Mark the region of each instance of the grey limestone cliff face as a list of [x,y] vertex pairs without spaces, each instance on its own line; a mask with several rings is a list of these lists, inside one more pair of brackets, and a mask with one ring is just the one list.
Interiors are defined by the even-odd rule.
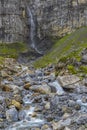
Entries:
[[27,33],[26,34],[27,29],[26,24],[26,20],[24,18],[23,14],[24,2],[20,0],[0,0],[0,42],[7,43],[19,42],[23,41],[22,42],[26,39]]
[[87,0],[32,0],[34,1],[30,1],[31,8],[33,9],[36,15],[37,19],[37,34],[39,37],[40,38],[48,36],[55,37],[62,36],[66,34],[66,33],[70,33],[77,28],[79,28],[79,27],[87,25]]
[[27,9],[29,7],[32,13],[34,22],[36,26],[35,33],[37,39],[39,39],[39,43],[40,42],[47,37],[59,37],[63,36],[68,33],[70,33],[76,29],[82,26],[86,26],[87,24],[87,0],[0,0],[0,42],[12,43],[15,42],[29,42],[30,36],[30,29],[31,24],[29,19],[30,19]]

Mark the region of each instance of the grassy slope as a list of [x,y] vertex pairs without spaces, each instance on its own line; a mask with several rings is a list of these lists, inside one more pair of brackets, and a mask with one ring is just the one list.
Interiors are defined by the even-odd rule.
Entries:
[[80,54],[83,49],[87,47],[87,27],[82,27],[84,28],[81,28],[71,34],[64,37],[56,42],[53,47],[51,51],[40,59],[34,63],[34,66],[37,68],[41,67],[45,67],[47,65],[51,63],[55,63],[58,62],[59,59],[63,57],[74,57],[78,60],[80,60]]
[[[0,43],[0,56],[3,57],[17,58],[19,54],[20,53],[21,53],[27,50],[27,47],[25,43],[18,43],[8,44],[2,43],[4,44]],[[1,58],[0,57],[0,59],[1,59]]]

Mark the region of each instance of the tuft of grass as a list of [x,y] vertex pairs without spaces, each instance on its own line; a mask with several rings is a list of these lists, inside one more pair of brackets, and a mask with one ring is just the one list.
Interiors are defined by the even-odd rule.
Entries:
[[0,56],[0,64],[3,64],[4,60],[4,58]]
[[77,30],[71,34],[70,34],[66,36],[65,36],[59,40],[57,40],[57,41],[53,46],[50,52],[49,52],[40,59],[34,62],[34,67],[37,68],[44,67],[49,64],[53,63],[57,63],[59,60],[60,59],[64,60],[65,63],[66,61],[66,59],[69,58],[76,58],[77,61],[80,61],[81,57],[81,51],[85,48],[87,47],[87,27],[82,27],[84,28],[81,28]]
[[82,65],[81,67],[80,65],[79,71],[85,74],[87,74],[87,66]]
[[27,51],[27,45],[24,43],[11,43],[13,44],[0,43],[0,56],[3,57],[16,58],[17,58],[20,53]]
[[77,72],[76,68],[72,65],[68,65],[67,68],[71,74],[77,74]]

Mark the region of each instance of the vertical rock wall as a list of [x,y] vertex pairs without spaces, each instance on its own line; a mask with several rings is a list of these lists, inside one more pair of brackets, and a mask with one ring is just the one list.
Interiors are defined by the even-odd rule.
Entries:
[[21,42],[21,41],[24,42],[29,41],[29,30],[30,26],[29,19],[27,15],[27,8],[28,4],[31,10],[35,21],[37,33],[37,38],[41,40],[46,38],[47,37],[59,37],[63,36],[68,33],[70,33],[77,28],[81,27],[82,26],[86,26],[87,24],[87,0],[0,0],[0,42],[6,43]]
[[27,31],[26,24],[25,16],[23,16],[23,14],[24,6],[25,6],[23,1],[19,0],[0,0],[0,42],[7,43],[19,42],[23,41],[22,42],[26,40],[27,33],[25,32]]
[[37,33],[39,38],[42,39],[40,38],[48,36],[51,37],[56,37],[65,35],[66,33],[70,33],[77,28],[81,27],[82,26],[86,26],[87,24],[87,0],[42,0],[44,1],[38,0],[32,0],[34,1],[30,1],[31,8],[33,9],[35,13],[34,16],[36,13],[37,21]]

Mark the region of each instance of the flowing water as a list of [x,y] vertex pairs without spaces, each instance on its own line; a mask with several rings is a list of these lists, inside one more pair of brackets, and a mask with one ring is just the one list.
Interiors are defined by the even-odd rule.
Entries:
[[35,44],[37,43],[35,43],[36,33],[36,24],[35,24],[33,15],[31,10],[29,6],[28,5],[27,10],[29,18],[30,28],[30,36],[31,42],[31,46],[37,53],[41,54],[41,53],[37,48]]
[[[27,108],[25,107],[23,111],[24,115],[23,119],[20,121],[14,123],[9,127],[5,129],[8,130],[29,130],[27,129],[31,128],[35,126],[36,127],[41,125],[45,123],[45,120],[42,115],[38,114],[36,115],[38,116],[34,117],[32,116],[35,110],[35,106],[36,107],[34,103],[33,104],[33,100],[30,99],[30,96],[32,95],[27,94],[29,95],[25,95],[23,99],[23,101],[25,105],[25,106],[29,107],[29,109],[25,109]],[[22,116],[22,113],[21,114]]]

